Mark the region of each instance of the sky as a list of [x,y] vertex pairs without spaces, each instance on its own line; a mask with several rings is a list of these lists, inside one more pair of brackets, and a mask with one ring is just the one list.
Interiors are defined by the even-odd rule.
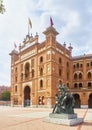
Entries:
[[54,25],[54,28],[60,33],[57,37],[57,41],[62,44],[66,41],[66,44],[67,48],[71,42],[73,49],[72,55],[74,56],[86,54],[92,54],[92,0],[45,0],[47,1],[41,0],[4,0],[4,4],[6,9],[6,11],[4,14],[0,14],[0,86],[2,85],[6,85],[10,86],[11,82],[10,74],[11,62],[11,58],[9,54],[14,48],[14,44],[15,42],[18,47],[21,42],[21,45],[28,32],[28,18],[30,18],[32,23],[32,28],[30,31],[34,37],[37,31],[39,38],[39,42],[41,42],[46,39],[42,32],[46,30],[46,28],[50,26],[50,17],[52,17]]

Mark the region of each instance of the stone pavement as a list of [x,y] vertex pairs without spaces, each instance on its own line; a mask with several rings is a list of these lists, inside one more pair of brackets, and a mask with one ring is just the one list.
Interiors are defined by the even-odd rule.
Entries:
[[81,124],[76,126],[67,126],[55,124],[44,122],[44,120],[47,116],[48,118],[49,113],[52,112],[52,109],[48,108],[28,108],[18,107],[0,106],[0,130],[92,130],[92,109],[74,109],[75,113],[77,113],[79,118],[84,118],[84,123]]

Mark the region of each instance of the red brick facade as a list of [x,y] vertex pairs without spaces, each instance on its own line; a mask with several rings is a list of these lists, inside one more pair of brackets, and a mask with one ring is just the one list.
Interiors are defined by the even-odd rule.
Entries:
[[22,45],[22,46],[19,47],[19,53],[18,51],[14,50],[10,53],[11,57],[11,87],[12,85],[11,94],[11,99],[12,105],[28,106],[37,107],[41,106],[48,107],[49,107],[55,104],[55,93],[56,95],[58,88],[57,90],[58,81],[60,80],[65,84],[66,84],[69,89],[69,91],[73,92],[76,103],[76,107],[80,107],[84,105],[89,106],[87,107],[92,107],[92,81],[91,83],[92,77],[92,55],[86,55],[78,57],[72,57],[72,49],[71,45],[70,45],[67,50],[65,42],[63,45],[57,42],[56,37],[58,34],[54,27],[49,27],[43,32],[45,36],[45,40],[41,43],[39,43],[38,38],[39,38],[37,33],[35,37],[27,35],[25,40]]

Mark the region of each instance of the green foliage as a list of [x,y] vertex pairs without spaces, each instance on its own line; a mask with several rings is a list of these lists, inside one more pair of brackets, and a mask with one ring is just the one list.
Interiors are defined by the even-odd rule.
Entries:
[[3,13],[5,12],[5,8],[3,4],[3,0],[0,0],[0,13],[4,14]]
[[10,101],[10,92],[8,91],[4,91],[2,94],[2,100],[6,101]]

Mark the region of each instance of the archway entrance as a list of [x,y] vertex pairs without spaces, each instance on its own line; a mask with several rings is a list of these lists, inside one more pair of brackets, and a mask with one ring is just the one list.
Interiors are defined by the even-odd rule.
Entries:
[[80,98],[79,94],[74,94],[73,97],[74,95],[75,102],[75,106],[73,107],[77,108],[80,108],[81,104]]
[[24,90],[24,107],[30,106],[30,87],[28,86],[26,86]]
[[88,104],[88,108],[92,108],[92,92],[89,96]]

